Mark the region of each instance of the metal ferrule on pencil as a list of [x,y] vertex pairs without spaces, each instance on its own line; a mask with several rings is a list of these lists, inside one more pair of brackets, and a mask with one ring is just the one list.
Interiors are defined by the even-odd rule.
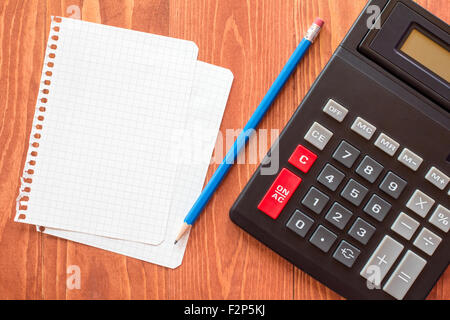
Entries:
[[313,23],[308,30],[305,35],[305,39],[309,40],[312,44],[318,35],[320,31],[321,27],[315,23]]

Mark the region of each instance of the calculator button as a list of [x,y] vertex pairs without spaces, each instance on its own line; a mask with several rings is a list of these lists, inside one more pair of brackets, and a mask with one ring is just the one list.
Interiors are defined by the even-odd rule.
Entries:
[[314,212],[318,214],[320,214],[329,200],[329,197],[321,192],[317,189],[313,187],[311,187],[307,194],[302,201],[302,204]]
[[443,190],[448,184],[450,180],[450,178],[435,167],[432,167],[428,172],[425,177],[426,179],[434,185],[441,190]]
[[406,186],[407,182],[393,173],[389,172],[384,179],[380,185],[379,188],[394,199],[398,199],[402,192]]
[[406,213],[401,212],[391,227],[391,229],[404,238],[408,240],[410,240],[420,224],[414,219],[405,214]]
[[317,155],[312,152],[303,146],[302,145],[298,145],[298,146],[288,161],[288,162],[296,167],[300,170],[305,173],[307,173],[317,158]]
[[417,237],[414,242],[414,245],[426,253],[431,256],[439,245],[442,240],[442,238],[441,238],[429,230],[425,228],[423,228],[420,233]]
[[413,194],[409,200],[406,205],[406,207],[410,209],[417,214],[422,217],[425,217],[428,213],[431,208],[434,204],[435,202],[436,201],[421,191],[420,190],[416,190]]
[[303,238],[307,233],[310,229],[314,223],[314,220],[310,218],[299,210],[296,210],[290,219],[287,224],[287,228],[294,232],[298,235]]
[[323,109],[323,113],[324,112],[339,122],[342,122],[346,116],[348,112],[348,110],[344,107],[338,103],[331,99],[330,99]]
[[426,265],[426,260],[420,257],[411,251],[407,251],[407,252],[389,279],[384,286],[383,290],[398,300],[402,300],[418,276]]
[[345,141],[342,141],[334,153],[332,157],[339,162],[348,168],[351,168],[358,157],[360,153],[360,151]]
[[351,178],[350,180],[345,187],[341,193],[341,196],[356,206],[359,206],[369,190]]
[[441,205],[438,205],[429,220],[429,222],[440,229],[445,232],[448,232],[450,227],[450,210]]
[[310,239],[310,242],[324,252],[328,252],[335,241],[336,241],[337,237],[336,235],[321,225],[319,225],[319,226],[314,233]]
[[403,164],[408,167],[413,171],[417,171],[423,161],[423,159],[405,147],[399,156],[397,161],[399,161]]
[[361,218],[357,218],[357,219],[353,225],[348,233],[352,237],[363,244],[367,244],[370,239],[373,235],[376,230],[377,229],[362,219]]
[[318,183],[319,182],[330,190],[335,191],[341,183],[345,176],[344,173],[343,173],[331,165],[327,164],[319,175],[317,179]]
[[283,168],[278,176],[258,206],[258,209],[262,211],[272,218],[277,219],[282,210],[285,206],[301,182],[301,178],[300,178],[288,170]]
[[356,170],[356,173],[371,183],[375,182],[375,181],[381,173],[383,169],[383,166],[368,156],[366,156],[360,164]]
[[392,156],[395,154],[399,147],[400,146],[398,142],[397,142],[393,139],[383,133],[381,133],[375,142],[374,145],[389,155]]
[[343,230],[349,221],[352,216],[352,212],[341,205],[339,203],[335,202],[331,208],[329,210],[325,218],[325,219],[338,228],[338,229]]
[[383,221],[386,216],[392,207],[391,204],[386,201],[380,197],[378,195],[374,194],[364,208],[364,212],[365,212],[372,217],[380,222]]
[[[361,271],[360,275],[367,279],[371,279],[374,272],[374,268],[378,268],[379,279],[373,279],[382,281],[399,256],[402,251],[404,246],[392,238],[390,236],[386,235],[373,253],[364,267]],[[378,286],[380,284],[374,283]]]
[[367,140],[370,140],[377,128],[365,120],[359,117],[357,117],[352,126],[351,129],[358,134]]
[[358,257],[360,253],[360,250],[347,242],[343,240],[340,244],[336,250],[333,255],[333,258],[337,260],[349,268],[353,266],[354,263]]
[[307,133],[304,138],[307,141],[313,145],[320,150],[323,150],[333,135],[333,133],[315,121],[312,126]]

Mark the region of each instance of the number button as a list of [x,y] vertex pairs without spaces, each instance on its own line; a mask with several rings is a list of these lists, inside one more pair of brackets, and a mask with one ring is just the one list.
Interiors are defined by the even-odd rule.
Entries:
[[361,218],[357,218],[357,219],[351,228],[349,232],[349,235],[363,244],[367,244],[370,239],[373,235],[376,229],[376,228],[371,225],[362,219]]
[[343,230],[352,216],[352,212],[341,205],[339,203],[335,202],[328,212],[325,218],[325,219],[338,228],[338,229]]
[[302,204],[314,212],[318,214],[320,214],[329,200],[329,197],[324,194],[317,189],[313,187],[311,187],[307,194],[302,201]]
[[380,222],[382,222],[390,210],[392,206],[386,201],[381,198],[375,194],[374,194],[364,208],[364,212],[371,216]]
[[343,165],[348,168],[351,168],[358,157],[360,153],[360,151],[345,141],[344,142],[343,140],[334,153],[332,157]]
[[287,228],[294,232],[298,235],[303,238],[307,233],[310,229],[314,223],[314,220],[310,218],[299,210],[296,210],[290,219],[287,224]]
[[375,182],[375,181],[381,173],[383,169],[383,166],[368,156],[366,156],[360,164],[356,170],[356,173],[371,183]]
[[345,187],[341,193],[341,196],[356,206],[359,206],[369,190],[351,178],[350,180]]
[[344,178],[345,176],[343,173],[332,166],[328,164],[327,164],[322,171],[316,180],[326,187],[332,191],[335,191],[338,187]]
[[388,172],[388,173],[380,185],[379,188],[394,199],[398,199],[403,191],[407,184],[407,182],[393,173],[392,172]]

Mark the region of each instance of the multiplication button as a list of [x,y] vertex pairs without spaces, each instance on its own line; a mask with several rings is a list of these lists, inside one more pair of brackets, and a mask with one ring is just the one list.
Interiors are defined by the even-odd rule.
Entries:
[[420,190],[416,190],[413,194],[412,196],[407,203],[406,206],[407,207],[417,214],[422,217],[425,217],[435,202],[436,201],[421,191]]

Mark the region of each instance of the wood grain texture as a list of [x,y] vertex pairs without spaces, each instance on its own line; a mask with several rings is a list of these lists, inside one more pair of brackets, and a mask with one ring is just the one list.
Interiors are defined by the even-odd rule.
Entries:
[[[235,79],[220,131],[242,128],[296,46],[314,17],[321,16],[327,22],[324,30],[260,126],[264,129],[282,129],[326,63],[365,4],[365,0],[171,0],[2,0],[0,4],[0,102],[0,298],[9,299],[341,299],[338,295],[290,264],[231,223],[228,217],[228,210],[256,168],[257,164],[241,164],[234,167],[218,192],[211,201],[192,232],[182,266],[174,271],[120,255],[37,233],[33,227],[13,222],[15,203],[38,91],[41,69],[51,15],[74,16],[79,12],[83,20],[196,41],[200,49],[198,59],[232,69]],[[429,296],[430,299],[450,299],[450,270],[446,271]],[[418,3],[448,21],[450,17],[448,0],[422,0]],[[81,267],[81,290],[69,290],[66,285],[67,269],[71,264]],[[207,175],[209,179],[217,166],[212,164]]]

